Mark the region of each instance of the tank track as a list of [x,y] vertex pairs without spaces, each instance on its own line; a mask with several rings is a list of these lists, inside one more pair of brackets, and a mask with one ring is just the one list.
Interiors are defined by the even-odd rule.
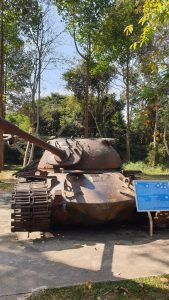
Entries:
[[34,182],[21,182],[17,183],[14,190],[12,194],[12,206],[11,206],[14,211],[11,215],[11,232],[21,232],[25,231],[30,232],[36,231],[45,232],[49,231],[50,226],[51,208],[51,203],[47,187],[46,181],[36,181]]

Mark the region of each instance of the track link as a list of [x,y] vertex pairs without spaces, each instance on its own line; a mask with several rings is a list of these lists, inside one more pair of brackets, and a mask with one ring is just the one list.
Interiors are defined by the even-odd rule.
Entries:
[[11,215],[11,232],[21,232],[25,231],[30,232],[36,231],[45,232],[49,231],[50,226],[51,208],[51,203],[46,183],[43,181],[36,182],[20,182],[16,185],[14,190],[12,194],[12,206],[13,212]]

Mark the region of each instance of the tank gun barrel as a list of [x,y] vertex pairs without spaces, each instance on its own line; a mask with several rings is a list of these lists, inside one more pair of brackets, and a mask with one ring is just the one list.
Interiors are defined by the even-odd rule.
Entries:
[[17,126],[11,123],[0,117],[0,129],[6,133],[14,135],[16,135],[21,138],[26,140],[44,149],[49,151],[53,154],[58,156],[61,160],[65,160],[67,157],[66,151],[53,146],[42,140],[22,130]]

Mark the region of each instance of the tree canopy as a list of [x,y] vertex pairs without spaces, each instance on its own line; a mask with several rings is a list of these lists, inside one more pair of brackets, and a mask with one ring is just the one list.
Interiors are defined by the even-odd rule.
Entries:
[[[167,162],[169,154],[169,91],[168,87],[169,73],[169,0],[145,0],[141,1],[127,0],[71,0],[43,1],[39,0],[23,1],[3,0],[1,4],[1,41],[0,58],[1,62],[0,105],[0,114],[24,129],[42,137],[57,136],[114,137],[116,141],[116,146],[125,160],[145,160],[154,165]],[[55,66],[58,59],[56,50],[59,37],[64,44],[61,33],[57,31],[57,24],[51,26],[49,10],[56,8],[67,33],[73,38],[74,46],[79,58],[74,64],[69,64],[62,76],[66,86],[66,90],[64,95],[58,91],[47,96],[42,94],[43,74],[46,67],[51,64]],[[34,146],[27,145],[27,154],[26,163],[30,163],[33,156]],[[0,163],[2,155],[2,132],[0,132]]]

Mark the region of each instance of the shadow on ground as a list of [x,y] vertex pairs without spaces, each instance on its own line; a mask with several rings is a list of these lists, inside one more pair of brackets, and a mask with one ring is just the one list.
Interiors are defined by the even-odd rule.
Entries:
[[73,285],[83,283],[87,281],[108,281],[167,273],[169,270],[168,253],[169,249],[168,231],[158,231],[151,240],[146,232],[138,229],[112,228],[98,229],[63,229],[54,234],[48,234],[46,238],[17,240],[14,234],[8,234],[0,236],[0,279],[1,283],[0,290],[0,296],[5,295],[18,293],[27,293],[38,287],[56,287]]
[[[169,263],[168,259],[169,247],[169,240],[168,229],[156,229],[153,238],[150,239],[148,231],[148,223],[142,225],[136,224],[113,226],[107,226],[96,228],[57,228],[54,233],[47,233],[45,237],[40,237],[39,233],[35,234],[31,234],[29,240],[26,234],[15,235],[10,233],[10,228],[8,228],[8,233],[3,233],[3,228],[0,234],[0,299],[16,299],[15,295],[21,293],[27,293],[37,288],[68,286],[83,283],[87,281],[97,282],[104,281],[112,281],[122,279],[139,277],[169,273]],[[8,222],[10,221],[10,210],[8,209],[10,200],[10,193],[5,198],[1,196],[0,206],[6,213],[5,217]],[[0,216],[2,219],[2,212],[0,212]],[[12,296],[7,298],[7,294]]]

